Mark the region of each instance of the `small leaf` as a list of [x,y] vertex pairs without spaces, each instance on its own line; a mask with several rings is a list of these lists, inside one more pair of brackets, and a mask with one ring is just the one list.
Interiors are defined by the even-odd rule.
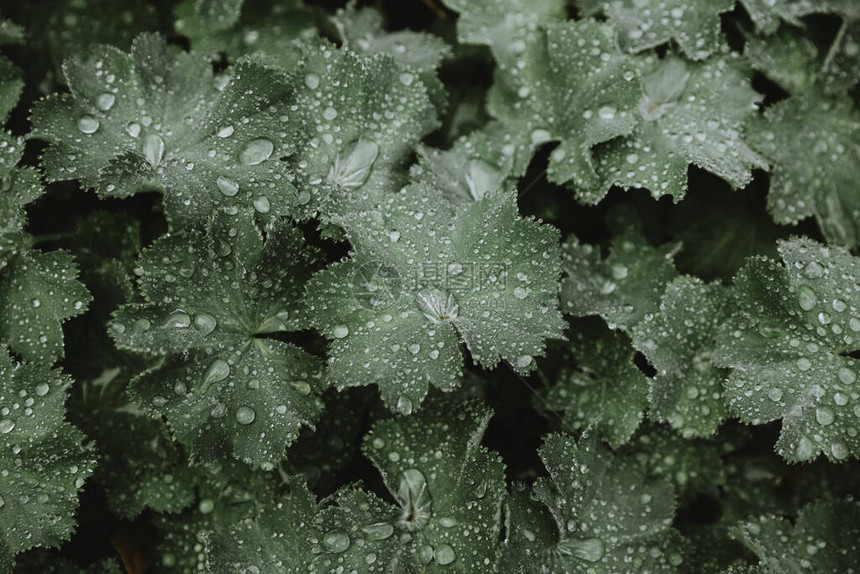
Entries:
[[629,329],[649,313],[657,311],[661,297],[666,286],[677,274],[672,259],[679,246],[673,245],[656,247],[649,246],[639,230],[632,226],[612,239],[607,254],[604,258],[594,245],[580,243],[575,236],[570,236],[563,246],[563,268],[566,275],[561,284],[562,310],[574,316],[599,315],[605,319],[611,328]]
[[766,515],[739,525],[736,531],[742,540],[759,558],[764,571],[769,573],[834,572],[848,572],[860,562],[860,504],[852,500],[823,500],[809,505],[802,509],[794,524],[780,517]]
[[[533,502],[527,503],[523,496],[515,496],[508,525],[508,540],[500,564],[502,573],[549,572],[563,574],[583,572],[592,567],[606,573],[643,572],[676,572],[684,560],[680,536],[670,526],[674,511],[673,491],[670,485],[662,481],[649,481],[635,466],[605,450],[589,430],[577,443],[571,438],[560,435],[549,435],[539,452],[550,476],[539,478],[532,490]],[[543,506],[548,510],[555,528],[553,533]]]
[[575,364],[563,368],[556,378],[557,382],[546,394],[547,405],[552,409],[564,412],[564,430],[579,431],[593,425],[595,433],[615,447],[627,442],[639,426],[647,403],[648,379],[633,362],[634,350],[625,334],[609,330],[602,321],[580,321],[575,323],[570,336],[569,352]]
[[578,0],[577,4],[588,15],[603,12],[618,29],[618,40],[623,48],[631,52],[640,52],[673,41],[677,43],[688,57],[697,60],[705,59],[723,44],[720,21],[720,15],[731,11],[734,6],[734,0],[624,0],[618,1],[598,0]]
[[668,423],[687,438],[713,435],[726,416],[722,390],[727,371],[714,365],[712,357],[717,347],[716,334],[731,312],[731,302],[728,290],[717,284],[707,285],[696,279],[682,276],[669,283],[662,297],[659,311],[645,316],[643,320],[633,327],[632,334],[634,347],[643,353],[658,371],[652,381],[649,396],[651,418]]
[[0,466],[3,470],[0,480],[0,570],[10,571],[15,554],[37,546],[55,546],[68,539],[75,525],[74,514],[78,501],[78,491],[92,472],[96,457],[90,448],[82,445],[84,434],[64,420],[64,404],[72,378],[51,369],[47,363],[18,364],[4,351],[0,360]]

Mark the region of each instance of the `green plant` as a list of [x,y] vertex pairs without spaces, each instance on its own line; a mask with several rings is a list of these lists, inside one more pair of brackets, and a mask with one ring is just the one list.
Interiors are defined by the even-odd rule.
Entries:
[[0,115],[8,129],[0,137],[0,572],[431,573],[601,573],[856,572],[860,567],[860,259],[860,114],[860,10],[855,0],[456,0],[366,3],[300,0],[155,0],[131,4],[108,0],[0,3]]

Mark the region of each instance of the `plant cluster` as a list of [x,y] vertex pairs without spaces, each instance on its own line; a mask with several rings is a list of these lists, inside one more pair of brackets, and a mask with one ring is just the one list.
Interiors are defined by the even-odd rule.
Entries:
[[860,5],[854,0],[425,0],[367,3],[301,0],[52,0],[35,3],[0,2],[0,113],[6,128],[0,140],[0,571],[19,573],[536,573],[860,573],[860,426],[860,91]]

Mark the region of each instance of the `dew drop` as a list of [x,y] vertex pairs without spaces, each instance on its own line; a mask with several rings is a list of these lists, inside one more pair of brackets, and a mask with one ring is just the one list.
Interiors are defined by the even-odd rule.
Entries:
[[613,106],[603,106],[598,110],[598,114],[602,119],[606,120],[610,120],[615,118],[616,112],[616,108]]
[[203,379],[203,386],[222,381],[228,377],[230,373],[230,368],[226,361],[222,359],[215,359],[206,372]]
[[260,138],[248,142],[240,155],[240,160],[246,165],[257,165],[268,159],[272,154],[274,150],[274,144],[268,139],[264,138]]
[[559,542],[559,547],[564,551],[571,555],[590,562],[597,562],[604,556],[604,543],[598,538],[583,539],[585,540],[574,539],[570,539]]
[[230,197],[235,196],[239,190],[239,184],[234,180],[230,178],[223,176],[219,176],[216,181],[217,186],[223,195]]
[[404,72],[399,75],[399,79],[402,84],[406,86],[410,86],[414,80],[414,75],[408,72]]
[[254,421],[256,417],[256,413],[252,408],[243,406],[238,408],[235,415],[237,422],[243,425],[249,425]]
[[304,77],[305,84],[309,89],[314,90],[319,86],[320,80],[319,76],[313,73],[309,73]]
[[322,543],[326,551],[332,553],[341,553],[347,550],[350,545],[350,539],[348,535],[341,531],[330,531],[324,535]]
[[221,138],[226,138],[230,136],[234,133],[234,129],[232,125],[228,125],[221,128],[217,131],[217,136]]
[[211,513],[214,509],[214,502],[210,499],[204,499],[199,502],[198,508],[201,514],[207,514]]
[[268,197],[264,196],[259,196],[253,200],[253,205],[256,211],[262,214],[266,214],[270,211],[271,207]]
[[768,397],[773,401],[776,402],[780,401],[783,396],[783,390],[777,387],[772,387],[767,392]]
[[131,137],[136,138],[140,135],[141,130],[141,126],[136,122],[130,122],[125,128],[126,131]]
[[517,286],[513,291],[513,293],[514,297],[521,300],[526,298],[527,296],[527,291],[523,288],[521,286]]
[[295,381],[291,383],[291,387],[298,393],[303,396],[309,395],[311,391],[311,387],[307,382],[303,381]]
[[92,116],[88,114],[80,116],[77,122],[77,126],[80,131],[85,134],[90,134],[94,133],[99,129],[100,125],[99,120]]
[[449,544],[443,544],[438,546],[435,550],[435,558],[437,562],[441,565],[446,565],[452,563],[456,558],[454,550]]
[[838,372],[837,375],[840,381],[845,384],[852,384],[856,381],[856,376],[854,372],[849,369],[845,367],[841,367]]
[[108,111],[114,106],[116,99],[115,95],[108,92],[106,92],[99,95],[96,100],[96,105],[100,110],[104,111]]
[[366,539],[370,541],[379,541],[387,539],[393,534],[394,528],[392,524],[385,522],[380,522],[364,526],[361,529],[364,534]]
[[521,369],[528,367],[532,363],[533,357],[528,355],[521,355],[516,360],[516,366]]
[[827,407],[822,406],[817,408],[815,413],[817,422],[823,426],[828,426],[834,422],[835,418],[833,411]]
[[205,336],[214,331],[217,325],[216,319],[210,315],[205,313],[201,313],[196,316],[194,321],[197,329]]
[[156,167],[162,162],[165,146],[163,139],[158,134],[149,134],[144,138],[143,151],[144,158],[152,167]]
[[15,424],[12,420],[8,419],[2,419],[0,422],[0,434],[7,434],[15,428]]
[[817,304],[817,296],[814,290],[807,286],[803,285],[798,290],[798,302],[801,308],[805,311],[811,310]]
[[824,271],[822,266],[818,263],[813,261],[808,264],[804,269],[804,273],[808,278],[815,279],[822,277]]
[[168,316],[165,322],[164,326],[170,328],[187,328],[191,323],[191,317],[187,313],[180,311],[175,311]]
[[396,410],[400,413],[404,415],[410,415],[413,410],[413,403],[408,397],[402,396],[398,398]]
[[836,441],[831,446],[831,453],[835,459],[840,460],[847,458],[849,453],[848,449],[844,443]]
[[342,339],[346,337],[349,333],[349,328],[344,325],[338,325],[334,327],[333,332],[334,337],[338,339]]
[[44,383],[40,383],[36,385],[35,390],[36,395],[40,396],[44,396],[49,392],[50,388],[48,384]]
[[432,547],[428,545],[423,545],[418,552],[418,557],[421,563],[425,565],[430,563],[434,557],[434,551]]

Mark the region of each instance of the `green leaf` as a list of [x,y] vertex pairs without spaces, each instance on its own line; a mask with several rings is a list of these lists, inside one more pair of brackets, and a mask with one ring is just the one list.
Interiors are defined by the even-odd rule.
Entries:
[[209,541],[205,570],[216,574],[234,574],[238,572],[278,572],[282,574],[305,574],[313,571],[309,567],[313,560],[311,539],[317,535],[313,521],[318,510],[315,498],[301,480],[290,480],[288,484],[288,492],[260,508],[259,516],[231,522],[222,522]]
[[504,494],[504,467],[498,457],[479,444],[492,411],[474,402],[461,405],[446,401],[434,401],[413,417],[379,421],[365,438],[364,452],[379,470],[394,504],[351,486],[343,489],[319,508],[301,484],[293,484],[289,496],[264,511],[260,517],[233,528],[229,535],[219,534],[214,537],[212,561],[213,572],[255,571],[267,572],[276,567],[279,572],[324,572],[333,574],[340,571],[433,572],[440,566],[453,573],[491,572],[500,554],[501,505]]
[[457,139],[449,149],[437,149],[424,145],[418,145],[418,162],[409,169],[412,181],[431,189],[439,190],[444,198],[455,205],[465,205],[480,201],[484,196],[517,187],[517,178],[523,175],[527,166],[523,161],[522,155],[516,155],[509,129],[500,122],[492,122]]
[[234,25],[238,21],[244,0],[193,0],[193,5],[197,16],[206,23],[209,28],[215,30],[224,29]]
[[[199,501],[179,515],[155,514],[151,523],[157,532],[158,536],[151,552],[156,572],[190,574],[213,571],[208,568],[212,537],[263,513],[268,509],[278,508],[284,499],[280,495],[281,488],[276,473],[253,470],[242,463],[234,460],[226,460],[222,462],[192,467],[194,485],[199,492]],[[287,480],[284,487],[294,492],[298,487],[297,481]]]
[[222,9],[221,18],[211,18],[200,12],[200,2],[196,0],[185,0],[177,5],[174,11],[176,18],[174,24],[176,31],[190,39],[192,48],[196,51],[213,54],[224,53],[233,61],[243,56],[254,53],[264,54],[268,59],[287,71],[293,70],[298,60],[296,51],[289,44],[301,37],[316,37],[315,14],[300,0],[281,0],[275,3],[258,0],[220,2]]
[[[363,493],[346,491],[338,496],[337,505],[326,509],[320,519],[323,551],[332,551],[326,542],[334,536],[346,536],[355,542],[341,555],[346,571],[366,565],[368,552],[376,553],[378,566],[386,571],[433,572],[440,566],[453,574],[492,571],[500,555],[501,505],[504,494],[504,466],[499,457],[479,444],[492,414],[490,409],[475,402],[463,405],[447,401],[432,401],[415,417],[390,419],[378,422],[365,438],[363,451],[378,469],[395,505]],[[318,571],[335,573],[336,569],[322,561]],[[362,502],[369,499],[371,507],[366,510]]]
[[647,314],[657,312],[665,286],[677,275],[672,259],[679,246],[675,245],[656,247],[649,245],[640,231],[633,226],[629,226],[623,233],[612,237],[606,257],[602,256],[599,249],[589,244],[583,244],[574,236],[570,236],[563,246],[563,268],[566,275],[561,284],[562,310],[574,316],[600,315],[609,323],[610,328],[628,329],[643,319]]
[[6,59],[0,56],[0,121],[5,121],[11,111],[17,103],[24,86],[21,71],[13,64]]
[[305,122],[304,134],[306,138],[295,160],[300,191],[299,200],[306,216],[312,216],[319,210],[324,223],[335,218],[340,198],[369,194],[378,198],[383,192],[396,192],[406,182],[403,167],[419,140],[438,126],[436,113],[422,81],[411,72],[406,71],[390,56],[380,53],[367,58],[346,49],[337,49],[329,43],[309,42],[303,45],[303,59],[298,71],[298,103]]
[[814,216],[828,241],[851,247],[860,245],[860,199],[855,192],[855,184],[860,174],[860,115],[848,97],[828,98],[813,93],[809,95],[798,95],[777,103],[750,125],[750,144],[767,158],[773,164],[768,204],[768,209],[776,222],[782,224],[794,224],[807,217]]
[[464,342],[475,362],[492,369],[501,359],[510,363],[521,374],[534,368],[534,357],[543,354],[546,338],[561,338],[565,326],[557,309],[558,235],[554,228],[518,216],[514,194],[498,193],[456,210],[437,195],[413,185],[366,210],[344,209],[338,223],[344,227],[355,251],[353,257],[334,264],[315,276],[308,285],[307,293],[315,326],[331,340],[327,380],[339,388],[377,384],[385,404],[406,415],[418,408],[430,385],[449,391],[459,386],[463,360],[459,342]]
[[294,152],[300,122],[294,110],[295,93],[287,78],[274,69],[250,60],[242,60],[229,70],[227,78],[213,79],[210,63],[204,59],[167,46],[163,38],[154,34],[137,36],[130,54],[105,46],[94,48],[87,57],[67,59],[63,68],[72,93],[48,98],[37,104],[32,114],[33,136],[52,142],[42,158],[47,177],[52,181],[75,179],[107,196],[125,197],[141,191],[156,189],[163,191],[166,212],[174,227],[204,222],[215,208],[253,207],[262,214],[288,215],[298,199],[286,163],[279,159]]
[[127,402],[88,405],[91,409],[79,424],[99,446],[101,457],[94,479],[104,488],[107,505],[115,515],[127,520],[132,520],[148,508],[158,512],[175,513],[190,505],[195,499],[193,478],[194,472],[180,446],[171,439],[167,426],[160,420],[153,419]]
[[790,93],[811,90],[818,80],[816,67],[818,62],[819,53],[815,43],[798,29],[793,27],[781,27],[777,33],[764,37],[751,34],[747,36],[744,54],[754,69],[759,70]]
[[713,358],[716,365],[733,368],[725,387],[729,406],[742,420],[758,424],[782,418],[782,429],[777,446],[777,452],[789,461],[811,460],[821,453],[834,460],[860,455],[860,441],[855,430],[860,411],[854,398],[854,385],[860,371],[850,354],[859,349],[856,334],[860,329],[860,300],[855,285],[860,274],[860,262],[842,248],[823,246],[809,239],[797,238],[779,243],[779,250],[785,265],[761,258],[751,259],[735,279],[735,298],[738,310],[721,328],[718,348]]
[[[24,140],[6,133],[0,132],[0,196],[0,236],[18,234],[23,231],[26,224],[26,218],[25,207],[37,199],[44,193],[38,172],[31,168],[15,168],[23,154]],[[5,259],[9,254],[9,247],[0,247],[0,268],[2,268]]]
[[643,95],[638,103],[637,124],[630,135],[612,140],[594,151],[595,168],[602,182],[602,187],[592,190],[588,201],[598,202],[613,184],[626,188],[646,188],[656,198],[669,194],[676,203],[686,194],[688,181],[688,164],[694,164],[724,179],[734,188],[740,188],[752,181],[752,168],[766,168],[766,162],[744,142],[742,133],[745,122],[755,114],[756,104],[762,98],[749,85],[749,72],[739,57],[730,54],[712,58],[703,63],[692,64],[672,55],[648,64],[642,80]]
[[[44,59],[28,63],[28,67],[32,64],[35,68],[31,80],[54,82],[60,84],[64,82],[62,66],[64,60],[72,55],[81,53],[98,45],[110,45],[122,50],[127,50],[131,47],[134,37],[142,32],[159,30],[158,13],[153,5],[141,2],[117,2],[113,0],[49,0],[35,4],[28,4],[23,7],[27,10],[25,23],[29,31],[29,43],[39,51],[33,51]],[[48,90],[42,87],[41,93]]]
[[618,40],[622,48],[630,52],[640,52],[673,41],[682,49],[686,56],[694,60],[703,60],[723,45],[721,29],[720,14],[732,11],[734,0],[623,0],[619,1],[597,0],[577,0],[579,7],[587,16],[603,12],[618,30]]
[[149,413],[166,416],[177,438],[192,447],[193,459],[214,460],[231,453],[250,464],[271,467],[284,456],[284,447],[294,441],[302,425],[311,425],[319,415],[319,360],[297,347],[273,338],[278,333],[305,329],[308,325],[301,294],[306,279],[318,265],[319,256],[315,250],[304,246],[300,232],[287,223],[274,222],[266,228],[265,241],[255,225],[252,214],[243,210],[236,216],[217,214],[204,232],[190,230],[165,237],[143,252],[139,264],[140,288],[147,303],[127,305],[115,313],[111,331],[119,348],[164,357],[159,367],[140,376],[133,384],[133,393]]
[[63,341],[62,322],[84,312],[91,299],[89,292],[77,279],[78,269],[69,253],[58,251],[46,253],[29,249],[24,245],[6,260],[6,265],[0,269],[0,309],[4,310],[0,316],[0,340],[9,345],[26,360],[36,360],[50,363],[63,356]]
[[371,7],[358,9],[353,1],[344,8],[339,10],[331,19],[345,47],[359,54],[370,57],[376,54],[384,54],[389,56],[404,69],[401,81],[409,81],[409,74],[417,75],[426,88],[437,109],[442,110],[446,107],[447,91],[436,74],[443,60],[451,56],[451,48],[443,39],[431,34],[406,30],[387,32],[384,28],[384,18],[381,12]]
[[[561,574],[595,571],[607,573],[640,572],[676,572],[683,559],[680,537],[670,526],[674,511],[673,490],[667,482],[648,480],[636,466],[609,453],[589,431],[577,444],[572,438],[557,434],[548,436],[539,453],[550,476],[539,478],[532,490],[533,503],[528,504],[522,496],[515,496],[509,520],[505,552],[500,562],[502,574],[550,572]],[[555,531],[551,536],[550,525],[541,503],[548,509]]]
[[632,330],[633,346],[644,354],[658,372],[651,382],[649,397],[651,418],[668,423],[686,438],[713,435],[726,416],[722,390],[727,371],[713,365],[712,357],[717,345],[716,334],[731,312],[731,300],[728,290],[718,284],[706,284],[695,278],[680,276],[669,283],[661,299],[659,311],[645,316]]
[[18,364],[4,351],[0,360],[0,468],[4,469],[0,477],[0,571],[11,571],[14,555],[30,548],[55,546],[68,539],[74,527],[74,512],[78,502],[78,490],[92,473],[95,458],[91,448],[82,445],[83,434],[64,420],[64,404],[71,378],[43,363]]
[[852,500],[823,500],[809,505],[802,509],[795,523],[773,515],[767,515],[742,523],[736,530],[739,537],[761,560],[762,571],[774,574],[799,574],[805,572],[848,572],[855,568],[860,561],[860,504]]
[[567,361],[556,378],[556,384],[546,392],[546,402],[550,409],[564,412],[563,424],[566,430],[577,431],[593,425],[598,436],[616,447],[627,442],[640,425],[647,402],[649,380],[633,362],[634,351],[625,335],[616,331],[610,331],[602,321],[579,321],[571,331],[569,352],[576,366]]
[[693,501],[694,509],[696,497],[705,494],[716,498],[721,496],[720,489],[728,482],[721,458],[721,451],[717,442],[685,439],[663,426],[648,425],[642,427],[629,443],[619,450],[619,455],[635,460],[647,476],[654,479],[661,479],[672,483],[683,502]]
[[17,44],[24,42],[26,33],[23,27],[9,20],[0,20],[0,45]]
[[501,69],[510,69],[523,52],[524,44],[529,42],[535,35],[535,31],[544,26],[567,19],[565,0],[506,0],[502,2],[491,0],[441,0],[444,5],[459,13],[457,28],[459,42],[467,44],[490,45]]
[[816,66],[820,82],[826,92],[833,94],[841,94],[852,89],[860,79],[860,12],[857,3],[852,0],[741,0],[758,29],[768,34],[775,32],[781,20],[798,27],[805,27],[803,18],[813,15],[826,15],[841,19],[841,23],[822,61]]
[[632,132],[637,124],[636,111],[642,92],[639,82],[639,62],[618,50],[614,38],[614,30],[607,25],[590,19],[553,26],[523,45],[522,62],[528,72],[523,76],[517,67],[508,74],[498,73],[497,80],[488,96],[488,109],[492,115],[518,133],[520,139],[529,138],[524,145],[528,151],[518,150],[518,154],[529,153],[544,143],[555,141],[561,142],[551,153],[548,168],[548,180],[557,183],[573,182],[583,202],[596,203],[602,196],[585,191],[600,185],[592,156],[592,149],[595,145]]

